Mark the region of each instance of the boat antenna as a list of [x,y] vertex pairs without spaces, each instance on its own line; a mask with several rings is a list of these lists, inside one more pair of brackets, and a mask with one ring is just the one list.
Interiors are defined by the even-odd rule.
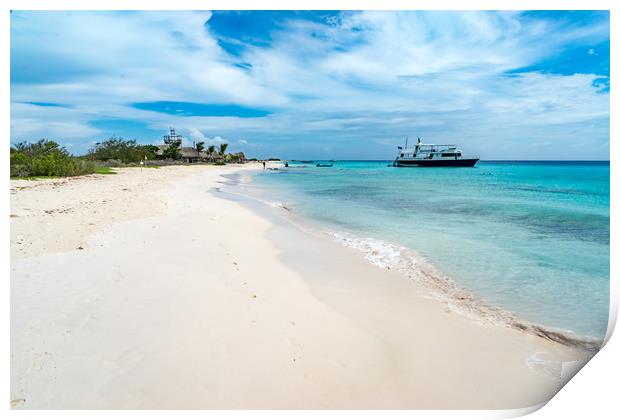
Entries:
[[408,141],[408,137],[406,137],[406,142],[405,149],[407,149]]

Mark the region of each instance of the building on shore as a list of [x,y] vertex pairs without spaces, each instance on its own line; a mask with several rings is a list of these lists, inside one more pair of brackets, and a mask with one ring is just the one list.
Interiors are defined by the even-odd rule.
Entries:
[[170,147],[177,147],[182,161],[187,163],[191,163],[200,161],[204,159],[204,153],[200,153],[195,147],[182,147],[183,137],[179,134],[177,134],[174,128],[170,128],[169,133],[163,136],[163,144],[157,146],[156,156],[162,159],[165,155],[165,151]]
[[188,163],[197,162],[203,160],[203,156],[201,156],[201,154],[198,150],[193,147],[181,147],[180,150],[182,160],[183,160]]

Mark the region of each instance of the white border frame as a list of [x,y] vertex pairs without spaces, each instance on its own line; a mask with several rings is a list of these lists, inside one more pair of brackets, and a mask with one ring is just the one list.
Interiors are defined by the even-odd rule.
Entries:
[[[463,2],[452,0],[414,1],[382,0],[330,0],[299,1],[267,0],[256,1],[230,0],[225,2],[186,0],[111,0],[87,3],[83,0],[10,0],[3,3],[1,17],[2,31],[0,37],[3,57],[0,72],[2,97],[0,127],[6,138],[10,138],[10,10],[139,10],[230,10],[234,9],[259,10],[362,10],[401,10],[405,9],[430,10],[546,10],[550,9],[569,10],[611,10],[611,64],[610,81],[617,75],[619,35],[618,30],[620,7],[610,0],[545,0],[482,0]],[[547,408],[536,412],[533,417],[541,419],[556,418],[576,419],[591,418],[609,418],[609,413],[620,412],[616,391],[618,385],[620,344],[617,337],[610,340],[617,319],[619,294],[617,261],[612,258],[610,270],[610,322],[606,338],[607,345],[548,404]],[[95,419],[112,417],[163,418],[170,415],[194,418],[208,416],[231,418],[251,416],[257,418],[287,418],[292,415],[302,418],[333,416],[352,418],[388,417],[393,418],[504,418],[528,414],[541,407],[533,407],[520,410],[449,411],[297,411],[293,413],[286,411],[47,411],[23,411],[9,410],[9,400],[5,406],[9,417],[29,417],[62,418],[87,415]],[[3,370],[1,389],[7,398],[10,394],[10,345],[10,301],[9,284],[10,268],[9,235],[10,221],[8,215],[10,211],[8,148],[5,144],[0,162],[5,199],[0,200],[0,212],[3,216],[1,225],[2,235],[2,278],[4,282],[2,337]],[[618,144],[610,140],[610,195],[610,214],[614,215],[618,208]],[[610,139],[618,140],[618,125],[613,116],[618,114],[617,96],[613,85],[610,92]],[[611,255],[619,255],[617,246],[618,228],[615,218],[610,217]]]

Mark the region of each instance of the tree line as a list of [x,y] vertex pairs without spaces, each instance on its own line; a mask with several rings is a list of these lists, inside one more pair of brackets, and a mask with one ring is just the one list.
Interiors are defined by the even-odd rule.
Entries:
[[[10,177],[73,176],[98,172],[100,168],[112,166],[134,166],[146,161],[168,160],[173,162],[182,160],[184,156],[180,142],[172,143],[161,149],[157,146],[140,144],[134,139],[128,140],[112,137],[104,141],[95,143],[84,156],[74,156],[63,147],[51,140],[43,139],[33,143],[29,142],[20,142],[13,145],[10,150]],[[236,162],[242,163],[246,160],[243,152],[232,154],[226,152],[228,145],[223,143],[216,148],[213,144],[205,148],[204,142],[200,141],[195,144],[192,161],[200,161],[221,164]]]

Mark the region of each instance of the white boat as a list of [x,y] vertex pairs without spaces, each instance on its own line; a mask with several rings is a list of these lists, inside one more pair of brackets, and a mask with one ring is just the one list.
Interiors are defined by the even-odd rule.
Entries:
[[407,147],[407,140],[405,147],[398,146],[398,155],[391,166],[408,167],[414,166],[425,167],[473,167],[478,161],[480,157],[468,156],[464,156],[461,150],[455,145],[446,144],[442,145],[436,144],[423,144],[419,137],[416,144],[413,149]]

